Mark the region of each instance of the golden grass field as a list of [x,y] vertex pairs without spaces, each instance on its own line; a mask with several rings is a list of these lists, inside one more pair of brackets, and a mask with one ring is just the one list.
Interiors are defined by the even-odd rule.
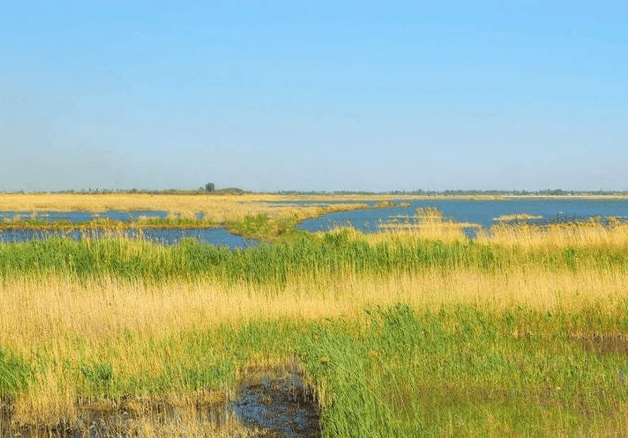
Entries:
[[[299,218],[312,217],[324,212],[354,208],[354,205],[337,205],[327,206],[323,210],[316,206],[275,205],[276,203],[296,198],[286,196],[258,194],[226,195],[178,194],[15,194],[0,194],[0,211],[26,211],[32,213],[51,211],[84,211],[88,212],[121,211],[165,211],[172,217],[179,216],[187,218],[195,218],[197,213],[203,213],[207,219],[218,222],[237,221],[248,215],[266,214],[271,218],[288,214],[297,214]],[[321,201],[326,198],[312,197],[312,202]],[[355,198],[346,198],[347,202],[353,202]]]

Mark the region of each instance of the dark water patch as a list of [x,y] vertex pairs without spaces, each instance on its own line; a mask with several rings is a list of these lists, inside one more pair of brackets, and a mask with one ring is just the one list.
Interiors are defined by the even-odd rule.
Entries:
[[287,374],[278,375],[272,372],[245,379],[236,398],[229,399],[225,393],[207,389],[182,404],[180,400],[167,398],[154,398],[126,395],[118,399],[107,398],[77,401],[78,414],[76,420],[70,422],[61,420],[53,425],[12,424],[12,420],[15,410],[11,400],[5,397],[0,404],[1,419],[0,428],[0,438],[50,437],[61,438],[99,438],[141,436],[146,423],[157,435],[197,436],[199,432],[215,431],[219,436],[239,436],[267,438],[318,438],[322,437],[321,412],[316,401],[316,395],[303,380],[301,374],[296,370]]
[[183,239],[192,238],[201,243],[227,247],[231,249],[242,249],[257,246],[259,241],[232,234],[225,228],[165,228],[129,229],[113,231],[98,229],[51,229],[39,230],[15,228],[0,229],[0,243],[14,243],[27,242],[33,240],[44,240],[54,237],[68,238],[78,241],[85,239],[120,238],[125,238],[143,240],[162,245],[176,245]]
[[321,412],[314,393],[303,381],[301,376],[295,367],[291,372],[281,377],[265,374],[243,382],[236,400],[233,405],[237,418],[249,427],[266,429],[271,433],[269,436],[296,438],[313,438],[322,436],[322,428],[320,420]]

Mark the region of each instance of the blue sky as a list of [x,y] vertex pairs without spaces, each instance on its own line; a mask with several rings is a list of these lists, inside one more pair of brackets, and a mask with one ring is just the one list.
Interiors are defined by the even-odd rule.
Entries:
[[582,190],[628,190],[628,7],[624,2],[554,1],[431,2],[317,1],[233,1],[193,2],[2,2],[0,21],[0,190],[127,189],[196,188],[211,180],[219,187],[238,187],[250,190],[356,190],[360,191],[473,189],[532,190],[551,188]]

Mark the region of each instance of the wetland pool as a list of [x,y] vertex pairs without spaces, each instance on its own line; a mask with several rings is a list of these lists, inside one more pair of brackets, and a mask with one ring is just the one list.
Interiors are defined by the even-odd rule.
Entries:
[[[0,438],[32,438],[44,436],[51,438],[107,438],[135,436],[143,420],[165,432],[177,431],[185,433],[189,430],[215,429],[219,436],[242,436],[300,438],[321,438],[323,426],[321,419],[322,414],[315,390],[304,382],[302,373],[295,368],[291,370],[272,371],[268,374],[241,381],[235,398],[230,400],[223,396],[199,398],[186,410],[193,409],[193,416],[185,415],[185,406],[174,404],[166,398],[158,399],[126,395],[118,399],[103,398],[77,407],[78,415],[76,421],[63,423],[58,426],[12,425],[13,408],[8,398],[0,399]],[[229,435],[229,426],[235,421],[239,422],[245,430]]]
[[349,226],[363,232],[371,233],[381,231],[380,226],[391,221],[413,217],[417,208],[434,207],[442,212],[445,218],[460,222],[477,224],[486,229],[498,223],[501,216],[527,214],[536,217],[526,221],[532,223],[544,223],[586,219],[592,217],[607,217],[612,216],[625,221],[628,217],[628,199],[591,199],[577,198],[573,199],[557,198],[507,198],[502,200],[462,200],[458,199],[446,200],[441,199],[413,201],[392,200],[396,203],[406,205],[387,208],[374,208],[332,213],[316,218],[303,221],[296,228],[312,232],[327,231],[339,227]]
[[[300,222],[296,228],[310,232],[325,231],[348,226],[367,233],[380,232],[382,224],[411,220],[418,208],[433,207],[441,211],[445,217],[454,221],[478,225],[486,229],[498,223],[500,217],[525,214],[532,217],[525,222],[542,224],[562,221],[585,220],[591,217],[615,217],[622,221],[628,220],[628,199],[616,198],[556,198],[515,197],[510,198],[483,200],[459,199],[426,199],[416,200],[394,199],[391,206],[382,207],[376,202],[355,201],[346,203],[366,204],[370,207],[363,209],[330,213]],[[0,213],[0,221],[10,222],[16,226],[0,229],[0,243],[12,243],[52,237],[66,237],[78,240],[86,238],[123,237],[146,240],[158,244],[175,245],[185,238],[193,238],[200,242],[235,249],[242,249],[258,245],[259,241],[234,235],[225,228],[135,228],[108,234],[104,231],[75,229],[71,230],[50,229],[40,230],[19,227],[21,220],[36,220],[50,222],[60,221],[75,223],[88,222],[99,218],[125,222],[139,221],[143,218],[166,219],[166,211],[109,211],[96,213],[86,212],[44,212],[8,211]],[[334,201],[313,202],[309,201],[285,201],[276,205],[331,205]],[[463,229],[470,238],[474,238],[477,226]]]
[[88,238],[104,238],[111,237],[115,238],[122,237],[133,239],[142,239],[156,244],[169,245],[174,245],[186,238],[192,238],[202,243],[218,246],[224,246],[230,249],[243,249],[258,245],[259,241],[232,234],[225,228],[164,228],[130,229],[112,232],[108,232],[101,230],[84,230],[80,229],[64,230],[54,229],[38,230],[14,228],[0,229],[0,243],[12,243],[25,242],[33,240],[43,240],[53,237],[69,238],[77,241]]
[[[173,245],[178,244],[182,239],[192,238],[202,243],[218,246],[225,246],[231,249],[243,249],[257,245],[259,241],[252,239],[247,239],[231,233],[224,227],[218,228],[141,228],[141,227],[112,232],[99,229],[34,229],[19,226],[24,221],[62,222],[78,224],[100,219],[106,219],[122,222],[132,222],[144,219],[166,219],[169,214],[165,211],[108,211],[95,213],[91,212],[77,211],[66,212],[60,211],[39,212],[17,211],[5,211],[0,213],[0,221],[10,222],[16,226],[0,229],[0,243],[11,243],[26,242],[32,240],[42,240],[53,237],[62,237],[77,240],[92,238],[121,237],[146,240],[156,244]],[[198,213],[196,219],[202,219],[202,214]]]
[[39,212],[17,211],[0,211],[0,221],[8,221],[33,220],[49,222],[69,222],[74,223],[87,222],[98,219],[108,219],[117,221],[128,222],[139,220],[143,218],[158,219],[166,219],[168,215],[166,211],[113,211],[96,212],[74,211],[47,211]]

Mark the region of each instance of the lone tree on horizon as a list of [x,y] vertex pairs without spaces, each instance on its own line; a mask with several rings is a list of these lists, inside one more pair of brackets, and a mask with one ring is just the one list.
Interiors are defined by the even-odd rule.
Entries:
[[209,193],[215,191],[215,186],[213,182],[207,182],[205,186],[205,191]]

